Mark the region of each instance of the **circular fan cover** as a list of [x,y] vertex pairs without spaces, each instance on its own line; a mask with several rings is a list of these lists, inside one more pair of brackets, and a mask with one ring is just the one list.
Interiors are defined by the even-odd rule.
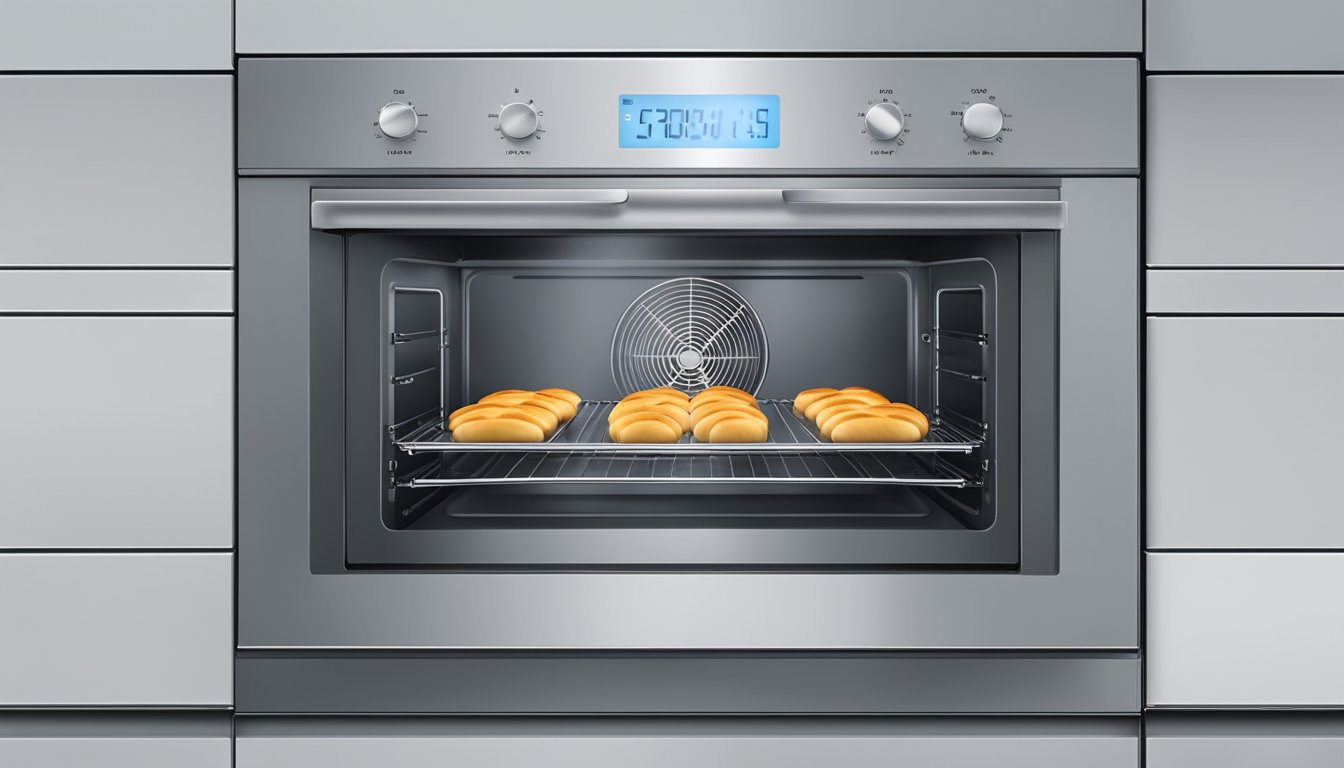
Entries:
[[644,292],[629,305],[618,321],[612,341],[611,364],[615,384],[623,394],[665,385],[692,393],[714,385],[730,385],[756,394],[765,379],[768,357],[768,345],[765,330],[755,310],[740,294],[722,283],[698,277],[684,277],[663,282]]

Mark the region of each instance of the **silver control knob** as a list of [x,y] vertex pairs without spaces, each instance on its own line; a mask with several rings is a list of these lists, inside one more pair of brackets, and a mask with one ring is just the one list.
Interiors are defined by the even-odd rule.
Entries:
[[538,115],[536,109],[530,104],[515,102],[502,107],[499,116],[499,128],[504,135],[512,139],[524,139],[533,135],[538,127]]
[[386,137],[394,139],[406,138],[414,133],[418,124],[418,118],[413,107],[408,104],[400,102],[390,102],[381,108],[378,118],[378,126]]
[[991,140],[999,136],[1003,128],[1003,113],[996,105],[985,102],[979,102],[971,105],[965,109],[963,116],[963,128],[966,134],[973,139],[980,140]]
[[866,131],[871,138],[883,141],[888,141],[896,138],[902,132],[904,117],[898,105],[890,102],[883,102],[874,105],[868,110],[865,116]]

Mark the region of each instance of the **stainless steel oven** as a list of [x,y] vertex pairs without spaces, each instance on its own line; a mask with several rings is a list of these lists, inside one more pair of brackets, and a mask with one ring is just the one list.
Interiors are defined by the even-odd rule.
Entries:
[[[1138,395],[1138,65],[1134,59],[547,58],[245,59],[239,65],[239,709],[268,711],[356,708],[341,692],[356,679],[388,686],[387,711],[551,711],[530,693],[489,705],[453,690],[412,686],[415,679],[506,670],[474,691],[509,689],[523,661],[566,675],[604,659],[661,692],[681,674],[721,688],[767,660],[798,688],[773,700],[788,703],[848,662],[897,677],[863,676],[877,697],[855,711],[983,711],[985,686],[1005,685],[1008,711],[1127,711],[1137,709]],[[612,404],[636,389],[668,385],[692,392],[720,383],[750,390],[770,422],[765,443],[614,444],[605,427]],[[791,408],[794,394],[811,387],[869,386],[930,416],[929,437],[914,443],[833,443]],[[444,416],[498,389],[564,386],[583,396],[575,416],[541,444],[454,442]],[[681,711],[655,694],[628,694],[556,708]],[[931,697],[952,675],[980,680],[940,706]]]

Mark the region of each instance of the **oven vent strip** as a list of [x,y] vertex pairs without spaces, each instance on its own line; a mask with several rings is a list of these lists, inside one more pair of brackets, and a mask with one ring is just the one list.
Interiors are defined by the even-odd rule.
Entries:
[[[792,413],[792,400],[759,400],[771,423],[767,443],[699,443],[687,434],[676,444],[624,444],[611,442],[607,434],[608,414],[616,401],[583,401],[575,417],[557,431],[548,441],[539,443],[454,443],[440,420],[436,420],[418,427],[404,438],[394,441],[405,453],[576,453],[657,456],[662,455],[787,454],[918,453],[930,454],[947,453],[970,454],[982,446],[985,441],[972,435],[976,431],[935,418],[927,439],[913,443],[832,443],[821,436],[814,424]],[[968,426],[976,421],[967,419]]]
[[947,488],[981,487],[984,481],[935,456],[932,463],[924,467],[907,458],[904,464],[892,464],[893,455],[872,453],[703,456],[699,455],[668,456],[620,455],[575,452],[567,455],[539,452],[522,454],[501,454],[487,458],[486,465],[468,476],[441,476],[440,467],[425,466],[396,479],[395,486],[405,488],[541,484],[780,484],[896,485]]

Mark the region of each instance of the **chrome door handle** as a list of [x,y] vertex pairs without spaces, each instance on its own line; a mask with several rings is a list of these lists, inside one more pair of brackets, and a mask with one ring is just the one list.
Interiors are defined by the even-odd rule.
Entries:
[[622,205],[629,200],[629,192],[623,189],[492,189],[370,190],[363,196],[360,190],[325,190],[315,193],[311,208],[311,226],[315,229],[349,229],[424,228],[430,226],[440,217],[470,210],[498,210],[603,208]]

